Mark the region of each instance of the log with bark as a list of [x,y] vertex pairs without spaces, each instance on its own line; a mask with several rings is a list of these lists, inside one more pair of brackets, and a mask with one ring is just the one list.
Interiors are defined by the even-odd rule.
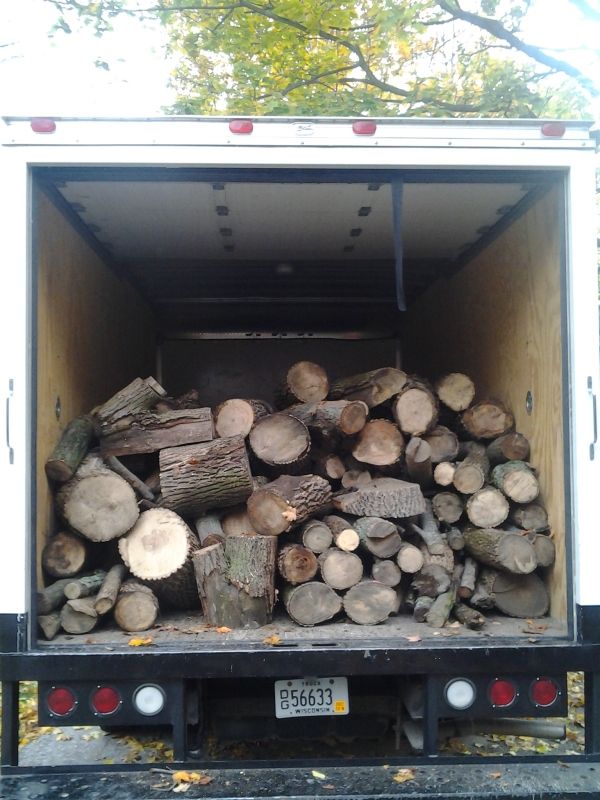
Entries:
[[393,422],[383,419],[377,419],[367,422],[358,435],[352,449],[352,456],[361,463],[376,466],[390,466],[397,463],[404,452],[404,437]]
[[502,492],[491,486],[487,486],[470,496],[466,505],[466,512],[469,519],[473,526],[480,528],[492,528],[501,525],[507,518],[509,511],[509,504]]
[[277,413],[263,418],[256,423],[249,434],[249,445],[255,456],[265,465],[279,469],[296,467],[303,464],[309,455],[311,444],[310,434],[303,422],[286,413]]
[[252,478],[243,437],[230,437],[209,442],[170,448],[161,451],[159,456],[162,494],[162,504],[167,508],[187,516],[199,516],[210,509],[234,506],[245,501],[252,492]]
[[380,517],[370,516],[365,516],[355,520],[353,525],[355,529],[361,537],[367,537],[373,539],[382,539],[397,533],[397,525],[388,519],[384,519]]
[[451,462],[455,460],[458,454],[459,447],[459,443],[457,435],[447,427],[442,425],[438,425],[421,437],[428,443],[431,449],[431,460],[432,464],[436,464],[447,461]]
[[527,534],[526,537],[533,546],[538,566],[544,568],[552,566],[555,562],[556,552],[554,542],[549,536],[533,532]]
[[514,502],[524,504],[531,503],[539,494],[539,483],[531,468],[524,461],[509,461],[498,465],[493,470],[491,476],[491,482]]
[[473,450],[468,454],[464,460],[457,464],[453,479],[453,485],[461,494],[470,495],[483,488],[488,478],[490,465],[484,451]]
[[421,436],[435,428],[438,416],[438,404],[435,396],[428,386],[417,380],[409,380],[395,398],[392,404],[392,411],[395,421],[399,428],[404,434],[412,436]]
[[445,532],[446,537],[449,545],[451,549],[455,551],[459,551],[463,550],[464,546],[464,536],[462,530],[456,527],[452,526],[447,526],[448,528]]
[[337,400],[298,404],[286,408],[285,413],[290,415],[301,421],[308,427],[326,435],[334,434],[351,435],[359,433],[366,424],[369,412],[368,406],[362,401]]
[[362,581],[349,589],[343,597],[343,607],[346,614],[354,623],[365,625],[374,625],[385,621],[392,613],[396,613],[398,609],[398,596],[394,589],[376,581],[367,579]]
[[57,444],[45,464],[46,475],[52,480],[59,482],[64,482],[72,478],[81,462],[88,452],[95,435],[94,421],[90,415],[82,415],[71,421],[64,430]]
[[247,503],[249,518],[255,530],[264,535],[278,535],[313,516],[331,500],[331,488],[328,482],[319,476],[311,475],[294,476],[284,475],[252,493]]
[[305,361],[299,361],[292,365],[288,370],[282,385],[279,389],[277,395],[277,405],[281,408],[300,403],[317,402],[323,400],[328,396],[329,388],[329,380],[326,372],[321,366],[313,362]]
[[473,381],[466,374],[456,372],[445,375],[438,380],[435,385],[435,390],[437,395],[440,400],[446,407],[455,412],[460,412],[466,410],[471,404],[475,395],[475,387]]
[[223,529],[221,519],[221,515],[216,513],[208,513],[197,518],[194,522],[194,526],[201,546],[207,546],[215,543],[224,541],[226,535]]
[[421,595],[416,598],[413,609],[413,617],[416,622],[425,623],[427,615],[433,604],[435,598],[425,595]]
[[321,571],[321,575],[325,583],[333,589],[340,591],[346,590],[357,584],[363,578],[363,562],[356,554],[342,551],[336,548],[330,548],[319,555],[318,560]]
[[514,426],[514,417],[500,401],[489,400],[478,403],[464,412],[461,417],[462,424],[473,439],[494,439],[510,431]]
[[456,464],[448,461],[443,461],[437,464],[433,472],[433,476],[434,482],[440,486],[444,487],[452,485],[456,468]]
[[233,398],[225,401],[216,407],[213,411],[214,423],[216,432],[219,437],[241,436],[246,437],[250,432],[255,423],[261,419],[272,414],[273,410],[272,406],[264,401],[255,399],[247,399]]
[[157,413],[161,413],[165,411],[198,408],[206,404],[201,402],[200,393],[197,389],[191,389],[176,398],[166,396],[161,398],[153,408]]
[[483,569],[479,576],[474,593],[470,600],[471,604],[484,609],[496,608],[509,616],[526,619],[541,617],[548,613],[550,605],[550,598],[547,590],[542,580],[534,572],[524,575],[517,575],[502,573],[492,569]]
[[65,597],[69,600],[74,600],[96,595],[103,583],[106,577],[106,572],[102,570],[98,570],[91,575],[74,579],[65,585],[64,590]]
[[334,544],[341,550],[348,552],[356,551],[360,543],[360,537],[350,521],[342,517],[335,515],[328,515],[323,518],[323,522],[328,526],[332,534]]
[[409,528],[421,538],[432,555],[439,555],[444,553],[447,546],[445,538],[441,533],[435,516],[433,510],[431,501],[427,499],[425,502],[425,509],[416,522],[409,522]]
[[473,529],[465,531],[465,549],[471,556],[481,563],[499,570],[516,574],[530,574],[537,566],[537,560],[533,546],[525,537],[493,528],[486,529]]
[[359,400],[365,402],[370,409],[385,402],[401,391],[407,380],[407,376],[403,371],[393,368],[382,368],[368,372],[355,375],[332,382],[329,393],[329,398],[333,400],[345,399],[350,400]]
[[[105,456],[105,462],[108,467],[117,474],[129,483],[129,484],[140,497],[152,503],[156,502],[156,496],[154,492],[146,482],[142,480],[130,470],[115,456]],[[160,493],[160,485],[158,488]]]
[[462,497],[453,492],[437,492],[432,499],[432,509],[437,519],[451,525],[457,522],[463,514],[464,508]]
[[447,622],[455,604],[456,594],[456,588],[453,582],[449,589],[436,597],[434,601],[426,615],[426,622],[430,627],[439,628],[443,627]]
[[521,433],[513,432],[505,434],[490,442],[486,449],[486,455],[491,465],[495,465],[509,461],[528,461],[530,450],[530,444],[527,438]]
[[316,582],[309,582],[296,586],[288,586],[283,589],[282,596],[284,605],[290,618],[300,625],[305,626],[313,626],[331,619],[337,615],[342,609],[342,601],[339,595],[329,586],[324,583]]
[[73,578],[69,578],[59,579],[46,587],[38,590],[36,594],[36,607],[38,615],[47,615],[57,609],[61,608],[67,600],[64,594],[64,587],[70,583]]
[[288,543],[279,550],[277,561],[278,570],[283,579],[288,583],[294,585],[305,583],[312,580],[315,576],[318,570],[318,563],[317,558],[313,551],[297,543]]
[[463,570],[457,591],[458,597],[462,599],[467,599],[471,598],[474,592],[478,574],[478,565],[475,559],[467,555],[464,562],[464,566]]
[[67,531],[61,531],[49,539],[42,551],[42,566],[47,574],[56,578],[74,577],[83,571],[89,556],[89,547],[83,538]]
[[149,587],[133,579],[130,579],[121,584],[114,608],[114,618],[116,623],[122,630],[130,632],[143,631],[152,628],[156,621],[160,610],[158,599]]
[[61,626],[64,631],[70,634],[83,634],[88,633],[94,629],[97,625],[99,620],[98,615],[94,607],[94,597],[84,597],[80,599],[72,599],[67,601],[63,606],[60,613],[60,618]]
[[313,472],[329,481],[334,481],[341,480],[347,471],[343,460],[337,455],[333,453],[317,453],[311,452],[312,458]]
[[484,615],[467,605],[458,601],[455,601],[452,612],[456,619],[468,628],[475,630],[479,630],[484,626],[486,619]]
[[376,558],[372,566],[371,575],[372,579],[381,583],[387,586],[394,587],[400,583],[402,576],[402,572],[396,563],[390,559],[378,559]]
[[[391,532],[384,536],[372,536],[367,533],[369,526],[359,525],[356,528],[359,535],[362,549],[375,557],[383,559],[390,558],[397,554],[402,544],[402,540],[396,526],[392,524]],[[375,518],[361,518],[371,520]],[[371,528],[372,531],[377,528]]]
[[520,528],[528,530],[535,529],[542,529],[548,526],[548,518],[546,510],[540,505],[536,503],[532,503],[526,505],[514,507],[510,513],[510,518],[512,522]]
[[413,544],[402,541],[396,557],[396,561],[402,573],[415,574],[419,572],[423,566],[424,562],[423,555],[420,549]]
[[149,377],[145,379],[137,378],[100,406],[93,410],[93,414],[98,424],[101,435],[105,429],[114,428],[115,425],[122,424],[127,427],[129,418],[138,413],[152,409],[167,393],[154,378]]
[[406,447],[405,454],[406,467],[408,476],[412,482],[418,483],[423,488],[429,487],[433,480],[431,457],[431,447],[429,443],[417,436],[413,436]]
[[60,516],[68,523],[71,528],[90,540],[96,542],[108,541],[124,534],[133,526],[139,515],[139,511],[135,494],[130,485],[122,478],[109,469],[98,455],[90,453],[81,463],[74,476],[60,488],[56,495],[56,505]]
[[394,519],[415,516],[424,512],[425,508],[425,503],[420,487],[416,484],[392,478],[377,478],[361,488],[342,494],[336,495],[333,499],[334,506],[344,513],[348,513],[358,516],[375,516]]
[[127,573],[127,568],[122,564],[115,564],[107,573],[99,589],[94,601],[94,607],[98,615],[104,615],[110,611],[115,605],[122,584]]
[[46,640],[52,640],[58,634],[61,629],[61,620],[59,611],[54,611],[46,615],[38,615],[37,620],[38,625],[42,632]]
[[304,523],[300,529],[300,537],[303,545],[313,552],[319,554],[331,547],[333,540],[333,534],[327,525],[323,521],[311,519]]
[[434,563],[430,563],[423,566],[423,568],[413,577],[411,585],[415,588],[419,596],[425,596],[434,598],[448,590],[451,584],[451,575],[445,568],[438,564]]
[[168,411],[161,413],[147,412],[139,413],[118,422],[115,426],[104,425],[100,441],[100,449],[103,456],[121,456],[156,452],[165,448],[214,440],[214,426],[210,407]]
[[249,517],[246,505],[238,507],[226,511],[221,518],[221,522],[224,536],[237,535],[256,535],[259,533],[254,528]]
[[261,627],[271,622],[275,596],[275,571],[277,551],[277,538],[273,536],[229,536],[223,545],[217,544],[198,550],[193,556],[194,570],[205,619],[211,625],[228,627],[232,629]]
[[344,489],[358,489],[370,483],[372,479],[371,473],[367,470],[360,470],[352,469],[344,472],[341,480],[341,484]]

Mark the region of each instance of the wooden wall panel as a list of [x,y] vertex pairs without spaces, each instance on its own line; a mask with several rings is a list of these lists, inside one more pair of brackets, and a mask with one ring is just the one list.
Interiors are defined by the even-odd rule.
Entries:
[[[54,528],[52,499],[43,466],[61,432],[72,418],[91,409],[137,376],[145,377],[153,372],[155,360],[155,333],[153,315],[149,307],[129,284],[119,279],[103,262],[44,193],[38,190],[35,200],[35,220],[37,272],[37,549],[39,554],[46,537]],[[56,399],[60,399],[61,413],[58,421],[55,413]]]
[[[434,378],[447,371],[465,371],[477,382],[477,398],[496,397],[505,401],[514,413],[517,429],[528,437],[532,443],[531,462],[538,468],[543,500],[547,508],[557,550],[556,564],[547,578],[552,600],[552,615],[564,620],[567,612],[565,538],[565,517],[560,290],[561,221],[558,188],[547,194],[464,268],[448,280],[440,280],[418,299],[406,314],[403,341],[403,368]],[[528,390],[532,393],[534,406],[529,416],[525,403]]]

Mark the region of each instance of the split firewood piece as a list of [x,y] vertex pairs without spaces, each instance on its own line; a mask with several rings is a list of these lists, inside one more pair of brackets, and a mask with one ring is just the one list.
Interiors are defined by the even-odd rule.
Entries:
[[67,531],[61,531],[50,538],[44,547],[42,553],[42,566],[47,574],[56,578],[74,577],[83,571],[89,555],[88,547],[85,540],[78,536]]
[[359,400],[365,402],[370,409],[385,402],[400,392],[406,383],[407,377],[403,371],[393,368],[383,368],[337,380],[332,383],[329,392],[329,398],[333,400],[345,399],[350,400]]
[[462,530],[454,526],[449,526],[447,531],[445,533],[447,540],[448,544],[453,551],[461,551],[464,547],[464,536]]
[[342,609],[342,601],[339,595],[328,585],[318,582],[309,582],[296,586],[288,586],[283,589],[282,596],[286,610],[291,619],[301,626],[313,626],[331,619],[337,615]]
[[153,408],[158,414],[170,410],[175,410],[199,408],[205,405],[201,402],[200,393],[197,389],[191,389],[176,398],[165,396],[159,400]]
[[409,574],[414,574],[418,572],[422,569],[424,562],[423,555],[420,549],[414,545],[407,542],[402,542],[396,556],[396,561],[402,572]]
[[475,609],[460,602],[455,601],[452,612],[456,619],[468,628],[474,630],[480,630],[484,625],[486,621],[486,617]]
[[303,545],[314,553],[319,554],[331,547],[333,540],[333,535],[329,527],[323,521],[311,519],[305,522],[300,529],[300,536]]
[[[210,407],[169,411],[158,414],[149,411],[133,415],[125,420],[121,420],[113,427],[104,424],[100,441],[100,449],[103,456],[117,456],[139,454],[156,452],[165,448],[214,440],[214,427]],[[126,421],[128,427],[122,427]]]
[[299,361],[292,365],[287,372],[283,384],[277,392],[277,405],[281,408],[300,403],[318,402],[327,398],[329,391],[329,380],[326,372],[321,366],[313,362],[305,361]]
[[121,461],[114,456],[105,456],[105,462],[108,467],[125,480],[127,481],[138,495],[150,502],[155,502],[156,498],[154,493],[145,481],[143,481],[126,467]]
[[539,482],[531,469],[524,461],[510,461],[497,465],[493,470],[491,476],[491,482],[514,502],[526,504],[534,500],[539,494]]
[[458,597],[462,599],[470,599],[474,593],[479,569],[478,570],[478,565],[474,558],[467,556],[464,562],[464,566],[463,570],[457,591]]
[[404,452],[404,437],[393,422],[383,419],[377,419],[367,422],[358,435],[352,449],[352,455],[359,462],[377,466],[389,466],[397,463]]
[[97,594],[106,576],[105,570],[98,570],[91,575],[72,580],[64,587],[64,591],[65,597],[69,600],[74,600],[83,598]]
[[226,538],[224,545],[216,544],[197,551],[193,556],[193,561],[198,589],[205,619],[209,624],[237,629],[242,628],[256,628],[271,623],[275,597],[275,574],[277,551],[277,538],[272,536],[231,536]]
[[289,530],[295,525],[308,519],[331,500],[331,488],[328,482],[319,476],[311,475],[294,476],[284,475],[252,493],[247,503],[249,518],[255,530],[264,535],[277,535]]
[[478,403],[467,410],[462,414],[461,419],[463,426],[474,439],[494,439],[510,431],[514,426],[514,417],[501,402],[489,400]]
[[420,487],[416,484],[392,478],[377,478],[365,486],[350,492],[333,497],[333,505],[343,512],[359,516],[376,516],[395,519],[415,516],[424,512],[425,508],[425,503]]
[[216,407],[213,411],[214,422],[216,431],[219,437],[241,436],[246,437],[250,432],[255,423],[261,419],[273,413],[273,408],[263,400],[231,398],[225,401]]
[[89,632],[95,628],[99,620],[98,615],[94,607],[94,597],[83,597],[85,598],[67,600],[60,613],[60,619],[62,628],[68,633],[73,634],[84,634]]
[[71,528],[90,540],[95,542],[108,541],[122,535],[133,526],[139,515],[137,501],[134,491],[126,481],[107,467],[101,458],[95,454],[88,454],[80,465],[72,479],[61,486],[56,496],[56,503],[59,514],[68,523]]
[[401,582],[402,573],[397,564],[392,559],[375,559],[372,567],[371,574],[372,579],[390,587],[395,587]]
[[332,588],[339,591],[343,591],[357,584],[363,578],[363,564],[361,559],[354,553],[345,552],[335,548],[330,548],[319,555],[318,560],[321,571],[321,575],[325,583]]
[[133,579],[129,579],[122,584],[114,608],[114,618],[117,625],[123,630],[130,632],[149,630],[155,623],[159,613],[159,602],[153,591],[147,586]]
[[[360,538],[361,547],[372,555],[383,559],[392,557],[397,554],[402,544],[402,541],[397,529],[397,526],[392,523],[391,532],[384,536],[370,536],[365,532],[370,528],[362,524],[357,526],[356,529]],[[378,529],[371,526],[371,530],[375,531]],[[372,520],[376,518],[363,518],[362,519]]]
[[279,572],[285,581],[293,585],[304,583],[312,580],[318,571],[318,563],[316,555],[309,549],[297,543],[291,543],[285,545],[280,549],[277,560],[277,564]]
[[437,485],[445,487],[453,484],[454,475],[456,471],[456,464],[448,461],[444,461],[437,464],[433,472],[433,477],[434,481]]
[[418,534],[425,544],[432,555],[440,555],[444,553],[447,547],[447,542],[440,532],[438,524],[432,508],[432,502],[426,498],[425,503],[425,510],[419,517],[417,522],[410,522],[409,527],[413,532]]
[[465,548],[467,552],[481,563],[505,572],[516,574],[528,574],[536,568],[537,561],[533,545],[524,537],[517,534],[501,531],[494,528],[486,529],[473,529],[465,531]]
[[533,546],[538,566],[546,568],[554,564],[556,555],[555,546],[553,541],[549,536],[533,532],[527,534],[526,537]]
[[445,375],[436,382],[435,389],[437,396],[444,405],[453,411],[458,412],[466,410],[471,404],[475,395],[475,386],[472,380],[465,374],[456,372]]
[[422,381],[409,380],[395,398],[392,404],[392,412],[397,425],[404,434],[412,436],[421,436],[430,431],[436,426],[438,415],[438,404],[435,395]]
[[471,523],[478,528],[492,528],[502,524],[506,520],[509,510],[509,504],[504,494],[497,489],[491,486],[487,486],[470,496],[466,505],[466,513]]
[[412,580],[412,585],[417,591],[420,596],[426,596],[434,598],[448,590],[451,584],[451,575],[445,568],[435,563],[425,564],[418,574],[415,575]]
[[398,596],[393,588],[372,580],[364,580],[348,590],[343,599],[343,608],[348,617],[355,623],[365,625],[374,625],[385,621],[392,613],[396,613],[398,609]]
[[89,449],[94,436],[94,423],[92,417],[88,415],[82,415],[70,422],[61,435],[60,439],[45,464],[45,472],[49,479],[60,482],[64,482],[72,478]]
[[315,429],[325,434],[338,433],[345,435],[353,435],[362,430],[366,423],[369,412],[368,406],[362,401],[336,400],[298,404],[285,408],[285,413],[295,417],[305,424],[308,428]]
[[314,454],[312,460],[314,473],[330,481],[341,480],[346,472],[346,467],[342,459],[337,455],[330,453],[324,453]]
[[461,493],[465,495],[470,495],[483,488],[486,483],[489,473],[490,466],[484,450],[473,450],[468,454],[464,460],[457,464],[453,480],[454,487]]
[[372,479],[371,473],[366,470],[358,470],[352,469],[344,472],[341,481],[342,487],[346,489],[353,489],[360,488],[370,483]]
[[37,620],[38,625],[42,632],[46,640],[52,640],[57,635],[61,628],[60,611],[54,611],[46,615],[38,615]]
[[416,622],[425,623],[427,615],[432,606],[434,601],[434,597],[430,597],[425,595],[421,595],[416,598],[413,608],[413,617]]
[[249,439],[250,447],[257,458],[265,464],[272,467],[290,467],[298,464],[309,455],[311,444],[310,435],[306,426],[299,420],[286,413],[277,413],[259,420],[250,432]]
[[516,507],[511,510],[510,515],[511,521],[520,528],[528,530],[535,529],[542,529],[548,526],[548,518],[546,510],[540,505],[535,503],[525,505]]
[[158,508],[144,512],[130,532],[119,540],[119,551],[123,561],[133,575],[149,584],[160,600],[175,608],[196,608],[199,604],[198,594],[192,561],[192,555],[200,546],[199,540],[184,521],[175,512],[165,508]]
[[215,543],[224,541],[226,535],[222,526],[221,516],[216,513],[208,513],[194,520],[194,526],[201,546],[208,546]]
[[438,425],[429,432],[420,437],[429,444],[431,449],[431,460],[432,464],[438,464],[446,461],[451,462],[455,460],[458,454],[459,447],[459,443],[457,435],[447,427],[442,425]]
[[258,534],[251,523],[246,505],[244,505],[227,511],[221,518],[221,523],[225,537],[232,535],[243,535],[250,536]]
[[53,611],[60,608],[66,602],[66,598],[64,594],[64,589],[73,579],[69,577],[58,580],[46,587],[36,592],[36,606],[38,614],[43,615],[48,615]]
[[334,543],[339,549],[347,552],[351,552],[357,549],[360,543],[359,535],[353,526],[351,522],[344,518],[336,515],[328,515],[323,518],[323,522],[329,527],[332,533]]
[[95,610],[99,615],[103,615],[109,612],[115,605],[122,584],[127,573],[127,568],[122,564],[116,564],[107,572],[103,582],[95,598],[94,605]]
[[162,503],[167,508],[190,517],[199,516],[209,509],[234,506],[245,501],[252,492],[252,478],[243,437],[230,437],[209,442],[170,448],[161,451],[159,456],[161,476]]
[[446,623],[455,604],[456,594],[456,587],[453,582],[449,589],[442,594],[438,595],[426,615],[426,622],[430,627],[439,628],[443,627]]
[[101,435],[105,428],[112,428],[121,423],[127,428],[129,418],[138,413],[152,409],[162,398],[166,397],[166,392],[154,378],[149,377],[145,379],[137,378],[103,404],[95,409],[93,414],[99,424]]
[[418,483],[421,487],[425,488],[431,485],[432,481],[431,447],[427,442],[419,437],[413,436],[406,447],[405,453],[406,467],[409,478],[414,482]]
[[530,453],[530,442],[522,433],[512,432],[503,435],[492,441],[486,448],[486,454],[490,464],[495,465],[509,461],[527,461]]
[[459,520],[463,513],[464,507],[462,498],[454,492],[439,492],[432,497],[432,509],[437,519],[451,525]]
[[398,532],[397,525],[388,519],[384,519],[380,517],[371,516],[359,517],[354,521],[353,526],[357,531],[361,537],[367,537],[375,539],[383,539]]

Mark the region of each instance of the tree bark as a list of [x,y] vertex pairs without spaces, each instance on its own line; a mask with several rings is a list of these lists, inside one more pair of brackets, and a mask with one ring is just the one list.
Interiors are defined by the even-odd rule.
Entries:
[[348,513],[358,516],[377,516],[387,518],[401,518],[415,516],[422,513],[425,509],[425,503],[419,485],[391,478],[377,478],[362,488],[333,497],[333,505],[344,513]]
[[61,627],[68,633],[73,634],[84,634],[89,632],[95,628],[99,621],[97,613],[94,608],[94,597],[83,597],[85,598],[68,600],[62,608],[60,614]]
[[408,475],[411,481],[417,483],[424,488],[431,486],[432,480],[431,447],[425,440],[415,436],[410,439],[405,451],[406,466]]
[[489,400],[476,404],[462,414],[461,419],[463,426],[474,439],[494,439],[510,431],[514,424],[514,416],[498,401]]
[[295,587],[289,586],[282,591],[284,605],[290,618],[300,625],[305,626],[312,626],[330,620],[342,610],[342,601],[338,594],[326,584],[318,582],[308,582]]
[[522,434],[514,432],[505,434],[492,441],[486,448],[486,454],[490,464],[495,465],[509,461],[528,461],[530,450],[530,445],[528,439]]
[[83,415],[76,418],[66,427],[52,453],[45,464],[45,471],[48,478],[61,483],[71,479],[90,448],[91,443],[94,437],[94,422],[90,415]]
[[314,553],[319,554],[331,547],[333,540],[332,532],[324,522],[312,519],[304,523],[300,530],[300,535],[303,545]]
[[97,593],[106,577],[106,571],[99,570],[91,575],[72,580],[64,587],[64,591],[65,597],[69,600],[74,600],[88,597]]
[[325,434],[332,434],[353,435],[359,433],[364,427],[367,421],[369,410],[368,406],[362,401],[337,400],[298,404],[285,409],[285,413],[290,415],[301,421],[310,429],[314,429]]
[[216,434],[223,438],[234,436],[247,437],[255,423],[261,419],[272,414],[274,409],[263,400],[234,398],[225,401],[216,407],[213,412]]
[[167,411],[160,414],[147,411],[127,418],[127,427],[122,427],[123,419],[114,428],[104,425],[99,447],[103,456],[119,456],[157,452],[166,448],[214,440],[214,427],[210,408],[191,409]]
[[373,564],[371,572],[372,579],[390,587],[395,587],[401,582],[402,573],[400,569],[394,561],[389,559],[376,559]]
[[336,590],[341,591],[348,589],[358,583],[363,578],[363,564],[360,558],[354,553],[345,552],[335,548],[331,548],[320,554],[318,560],[321,570],[321,574],[324,581],[327,585]]
[[352,400],[359,400],[365,402],[370,409],[385,402],[402,390],[407,380],[406,374],[400,370],[392,368],[383,368],[337,380],[332,383],[329,394],[330,399],[335,400],[343,399]]
[[329,380],[327,374],[323,368],[315,363],[307,361],[299,361],[292,365],[288,370],[282,386],[278,389],[277,398],[277,405],[281,408],[300,403],[318,402],[326,398],[329,391]]
[[94,607],[98,615],[104,615],[110,611],[115,605],[122,584],[127,573],[127,568],[122,564],[115,564],[107,573],[95,599]]
[[166,394],[165,390],[151,377],[145,379],[137,378],[100,406],[93,411],[94,415],[99,424],[100,433],[117,425],[128,426],[130,418],[137,413],[149,410],[155,406]]
[[323,522],[328,526],[332,534],[334,543],[339,549],[347,552],[351,552],[357,549],[360,543],[359,535],[350,522],[343,518],[336,515],[328,515],[323,518]]
[[42,565],[46,573],[55,578],[74,577],[84,570],[88,557],[88,548],[85,540],[67,531],[61,531],[49,539],[42,551]]
[[471,404],[475,395],[475,387],[473,381],[466,375],[462,373],[451,373],[444,376],[437,381],[435,385],[435,390],[438,397],[443,404],[454,412],[460,412],[466,410]]
[[392,411],[395,421],[399,428],[404,434],[412,436],[422,436],[436,427],[438,415],[438,404],[435,396],[426,385],[418,381],[409,381],[398,394],[395,398],[392,405]]
[[293,585],[304,583],[312,580],[318,571],[318,563],[316,555],[309,549],[297,543],[290,543],[281,548],[278,555],[277,562],[279,572],[285,581]]
[[134,580],[129,579],[122,584],[114,608],[114,618],[116,623],[122,630],[130,632],[149,630],[155,623],[159,613],[159,603],[152,590],[148,587]]
[[503,494],[497,489],[491,486],[487,486],[470,496],[466,505],[466,512],[470,521],[475,527],[482,528],[492,528],[502,524],[506,520],[509,510],[509,505]]
[[508,497],[515,502],[523,504],[531,503],[539,494],[539,483],[533,472],[525,462],[519,461],[511,461],[498,465],[493,469],[490,481]]
[[210,442],[165,449],[160,452],[160,463],[163,506],[186,516],[199,516],[209,509],[234,506],[246,500],[252,492],[252,479],[243,437],[231,437]]
[[459,445],[458,438],[455,433],[445,426],[438,425],[428,433],[424,434],[421,438],[428,443],[431,449],[431,460],[432,464],[437,464],[447,461],[451,462],[455,460],[458,454]]
[[307,427],[303,423],[287,413],[278,413],[263,418],[256,423],[249,434],[249,445],[255,456],[263,463],[271,467],[282,468],[289,468],[302,463],[307,457],[310,451],[311,441]]
[[395,591],[390,587],[372,580],[365,580],[350,588],[343,598],[343,608],[348,617],[355,623],[365,625],[373,625],[385,621],[390,615],[398,610],[398,597]]
[[468,553],[480,562],[488,566],[507,572],[515,574],[528,574],[536,568],[537,560],[533,546],[525,537],[515,534],[489,528],[487,529],[473,529],[465,532],[465,548]]
[[394,423],[384,419],[376,419],[367,422],[358,435],[352,450],[353,457],[359,462],[377,466],[388,466],[398,463],[404,451],[404,438]]
[[426,622],[430,627],[439,628],[443,627],[446,623],[455,604],[456,592],[456,587],[452,584],[450,588],[444,593],[439,595],[434,601],[426,616]]
[[36,592],[36,606],[38,615],[48,615],[53,611],[60,608],[66,602],[66,598],[64,594],[64,587],[71,582],[71,578],[65,578],[56,581],[44,588]]
[[289,530],[295,525],[308,519],[331,500],[331,488],[327,481],[315,475],[292,476],[284,475],[260,489],[253,492],[247,503],[249,518],[255,530],[264,535],[277,535]]

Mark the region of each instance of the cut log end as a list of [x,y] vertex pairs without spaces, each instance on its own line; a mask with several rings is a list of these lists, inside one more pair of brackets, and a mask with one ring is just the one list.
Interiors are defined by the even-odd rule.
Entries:
[[453,411],[458,412],[466,410],[471,404],[475,395],[475,386],[472,380],[466,375],[462,373],[451,373],[438,380],[435,387],[437,395],[443,404]]

